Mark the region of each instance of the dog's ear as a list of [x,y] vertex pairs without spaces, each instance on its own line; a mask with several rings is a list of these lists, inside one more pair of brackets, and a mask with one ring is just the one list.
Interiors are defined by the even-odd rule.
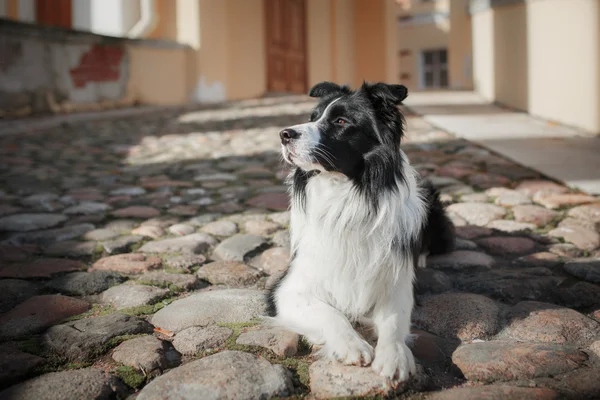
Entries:
[[363,89],[375,100],[379,102],[388,103],[392,103],[398,106],[408,95],[408,89],[404,85],[379,83],[371,84],[364,82],[363,85]]
[[345,86],[341,86],[333,82],[328,81],[324,81],[316,84],[310,90],[308,94],[311,97],[319,98],[330,94],[337,93],[348,93],[349,89]]

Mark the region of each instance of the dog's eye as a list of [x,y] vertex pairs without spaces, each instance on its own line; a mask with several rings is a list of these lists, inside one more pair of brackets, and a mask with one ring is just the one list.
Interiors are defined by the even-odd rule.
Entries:
[[342,118],[338,118],[335,120],[335,124],[342,125],[344,125],[348,123],[349,122]]

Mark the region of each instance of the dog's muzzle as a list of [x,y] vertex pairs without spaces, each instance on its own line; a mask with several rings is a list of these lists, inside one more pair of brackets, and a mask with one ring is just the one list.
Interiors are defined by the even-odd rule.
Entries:
[[280,133],[281,143],[284,145],[288,145],[291,141],[300,137],[300,133],[296,130],[287,128],[287,129],[282,130]]

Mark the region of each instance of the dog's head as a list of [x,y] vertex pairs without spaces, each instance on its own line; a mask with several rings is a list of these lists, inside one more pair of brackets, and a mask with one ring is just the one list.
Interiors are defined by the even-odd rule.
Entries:
[[323,82],[313,86],[308,95],[319,98],[319,102],[310,115],[310,122],[289,127],[280,132],[283,156],[286,161],[306,171],[318,170],[322,171],[339,172],[351,178],[360,173],[370,158],[379,157],[398,152],[400,141],[403,135],[403,118],[397,106],[408,96],[406,86],[380,83],[370,84],[365,82],[359,90],[354,91],[345,86],[340,86],[331,82]]

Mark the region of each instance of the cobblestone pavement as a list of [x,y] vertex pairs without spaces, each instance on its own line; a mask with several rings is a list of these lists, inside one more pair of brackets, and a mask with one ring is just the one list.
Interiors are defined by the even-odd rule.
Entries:
[[461,237],[453,254],[429,258],[428,268],[418,270],[418,304],[414,313],[414,353],[421,367],[412,382],[393,388],[367,368],[347,367],[314,358],[311,347],[295,334],[263,326],[258,318],[265,310],[263,292],[285,268],[289,252],[287,199],[282,181],[285,173],[278,151],[277,131],[284,126],[304,121],[313,103],[304,96],[256,100],[193,111],[166,110],[152,114],[64,124],[58,127],[0,138],[0,382],[2,399],[111,399],[115,398],[162,399],[379,396],[387,394],[416,399],[520,399],[593,398],[600,395],[600,199],[574,192],[476,146],[435,129],[415,115],[408,116],[409,137],[404,147],[413,164],[440,189]]

